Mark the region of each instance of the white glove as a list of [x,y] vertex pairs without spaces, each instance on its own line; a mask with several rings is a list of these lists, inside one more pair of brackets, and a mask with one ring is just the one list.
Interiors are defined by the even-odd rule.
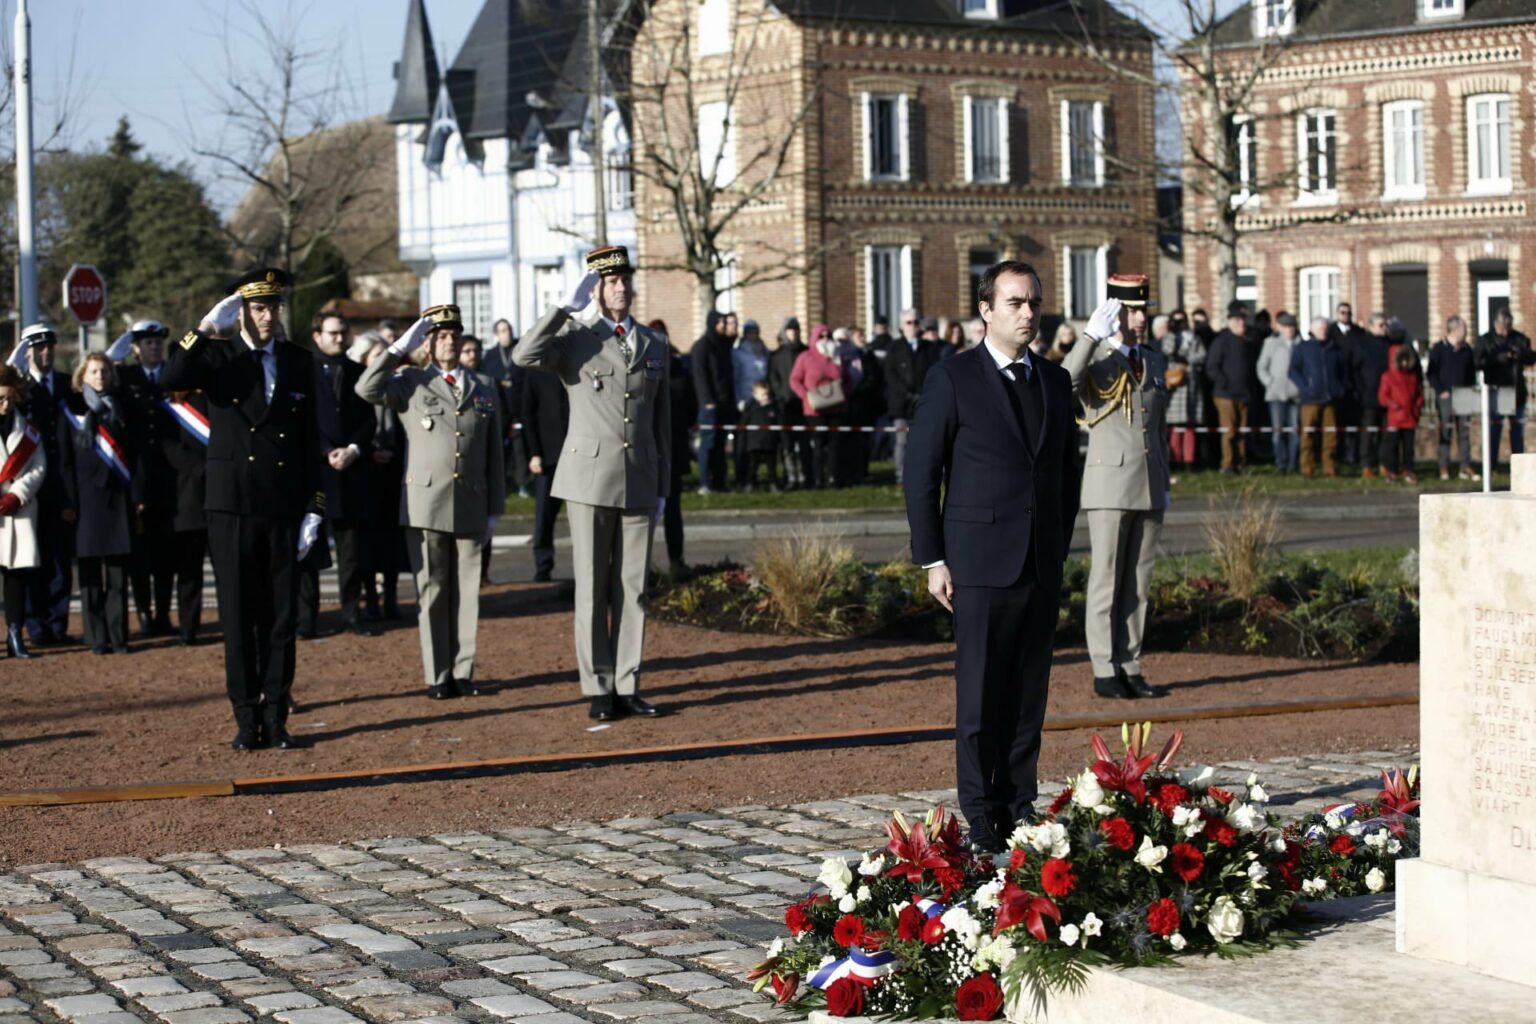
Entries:
[[573,315],[585,309],[591,302],[601,276],[597,272],[589,271],[576,285],[569,299],[562,307],[565,312]]
[[1086,336],[1101,341],[1115,337],[1119,331],[1119,320],[1122,304],[1118,299],[1111,298],[1107,300],[1093,312],[1084,330]]
[[125,332],[116,338],[105,352],[106,358],[115,364],[123,361],[131,352],[133,337],[132,330]]
[[223,299],[203,318],[203,322],[211,324],[218,335],[225,335],[239,325],[244,300],[237,294],[231,294]]
[[19,341],[14,347],[7,362],[25,376],[27,372],[27,355],[30,345]]
[[402,335],[388,348],[390,354],[398,356],[408,355],[416,350],[425,341],[429,328],[428,318],[421,317]]
[[498,520],[497,516],[488,516],[484,541],[484,545],[490,545],[493,538]]
[[666,497],[658,497],[653,523],[654,524],[661,521],[663,517],[666,505]]
[[317,540],[322,517],[316,513],[307,513],[302,520],[298,542],[297,555],[298,560],[302,561],[307,555]]

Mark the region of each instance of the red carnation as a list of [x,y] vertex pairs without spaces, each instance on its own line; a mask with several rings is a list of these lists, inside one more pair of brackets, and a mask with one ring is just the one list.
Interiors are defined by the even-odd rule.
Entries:
[[1154,934],[1162,936],[1170,935],[1179,930],[1180,916],[1176,903],[1172,899],[1164,897],[1150,906],[1147,913],[1148,928]]
[[1204,864],[1204,855],[1196,848],[1190,844],[1181,842],[1173,845],[1170,852],[1173,872],[1186,882],[1192,882],[1201,874]]
[[1016,847],[1011,850],[1009,857],[1009,870],[1016,871],[1022,869],[1025,865],[1027,861],[1027,855],[1024,849]]
[[1347,856],[1353,854],[1357,848],[1356,845],[1348,835],[1341,834],[1334,837],[1330,842],[1329,847],[1330,851],[1336,854]]
[[924,913],[914,905],[910,904],[901,910],[898,916],[897,925],[897,932],[898,938],[904,941],[917,941],[920,937],[926,919]]
[[852,977],[843,977],[833,982],[826,990],[827,1013],[835,1017],[849,1017],[862,1016],[864,1011],[865,987]]
[[945,867],[934,870],[934,879],[942,888],[946,897],[961,888],[965,882],[964,870],[952,867]]
[[1000,1015],[1003,1005],[1003,993],[992,973],[983,973],[972,977],[960,985],[956,991],[955,1001],[958,1019],[968,1021],[990,1021]]
[[934,945],[943,941],[946,931],[940,917],[936,916],[927,920],[922,929],[921,934],[922,941],[927,944]]
[[1212,799],[1224,805],[1230,804],[1234,798],[1232,793],[1218,787],[1212,786],[1207,789],[1207,795]]
[[1046,859],[1041,872],[1041,886],[1048,895],[1059,898],[1067,896],[1074,888],[1078,880],[1072,873],[1070,862],[1055,858]]
[[1190,792],[1184,787],[1175,783],[1164,783],[1157,791],[1154,801],[1164,814],[1170,817],[1178,806],[1189,801],[1191,797]]
[[1207,820],[1204,829],[1206,837],[1224,847],[1230,847],[1234,845],[1238,836],[1236,828],[1220,819],[1212,818]]
[[1061,792],[1052,802],[1049,806],[1047,812],[1047,816],[1054,816],[1070,801],[1073,791],[1070,786]]
[[1117,817],[1103,820],[1099,826],[1107,843],[1123,851],[1128,851],[1132,849],[1136,840],[1134,828],[1123,818]]
[[834,940],[845,947],[852,947],[861,943],[864,935],[864,922],[858,916],[851,914],[844,914],[834,925],[833,934]]
[[797,903],[787,908],[785,914],[785,924],[794,937],[798,937],[804,933],[811,930],[813,926],[803,903]]

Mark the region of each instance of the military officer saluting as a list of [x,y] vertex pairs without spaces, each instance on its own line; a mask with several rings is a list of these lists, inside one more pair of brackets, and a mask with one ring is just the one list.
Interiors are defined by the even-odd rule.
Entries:
[[198,326],[172,345],[159,383],[168,391],[203,391],[209,430],[205,478],[207,532],[224,642],[226,684],[238,730],[231,747],[242,751],[262,747],[291,748],[309,745],[287,734],[286,724],[295,657],[299,538],[317,527],[324,504],[313,402],[314,374],[311,353],[285,339],[280,314],[291,278],[279,268],[254,270],[233,283],[233,294],[220,301]]
[[[653,716],[660,712],[638,695],[644,628],[643,595],[654,523],[663,513],[670,475],[669,347],[665,335],[637,324],[630,314],[634,297],[633,270],[624,246],[607,246],[587,253],[587,272],[565,305],[547,311],[512,352],[515,364],[557,375],[570,398],[569,427],[550,493],[567,503],[576,588],[575,642],[582,693],[592,699],[590,716],[602,722],[627,715]],[[595,315],[575,318],[596,298]]]
[[[459,308],[453,304],[429,307],[415,324],[364,371],[355,392],[366,401],[398,412],[407,437],[405,475],[400,506],[401,523],[407,528],[407,551],[417,584],[420,636],[428,696],[435,700],[480,694],[473,681],[478,623],[481,557],[506,498],[499,395],[491,378],[464,368],[458,361],[464,328]],[[403,361],[424,342],[432,358],[423,368],[409,365],[395,373]]]
[[1089,430],[1089,445],[1082,479],[1081,508],[1086,512],[1090,528],[1091,562],[1085,609],[1085,628],[1097,696],[1108,698],[1145,698],[1165,696],[1143,678],[1140,659],[1151,576],[1169,497],[1169,457],[1165,418],[1168,400],[1165,356],[1144,344],[1148,328],[1148,277],[1138,274],[1116,274],[1109,276],[1106,302],[1092,314],[1081,341],[1063,360],[1086,416],[1078,421]]

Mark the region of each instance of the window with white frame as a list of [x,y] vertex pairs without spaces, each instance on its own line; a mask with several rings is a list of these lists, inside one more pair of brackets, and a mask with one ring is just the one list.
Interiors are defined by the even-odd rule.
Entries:
[[717,294],[715,306],[716,311],[723,314],[736,311],[737,262],[734,252],[721,253],[722,265],[714,271],[714,283]]
[[453,282],[453,303],[460,308],[465,333],[485,338],[492,327],[491,302],[491,286],[489,280],[467,280]]
[[893,328],[900,323],[901,310],[915,305],[912,283],[913,255],[911,246],[867,246],[865,250],[866,322],[872,331],[874,323],[883,321]]
[[1424,155],[1424,104],[1416,99],[1385,104],[1382,109],[1384,198],[1423,198],[1425,194]]
[[1008,101],[1001,98],[965,96],[963,103],[964,132],[966,160],[966,181],[981,183],[999,183],[1008,181],[1010,176],[1009,156]]
[[731,10],[734,0],[699,0],[697,15],[697,29],[698,51],[701,56],[723,54],[731,51]]
[[734,182],[736,174],[734,115],[726,101],[714,101],[700,104],[698,110],[699,125],[698,129],[699,153],[703,178],[708,182],[713,171],[713,180],[716,187],[725,187]]
[[1238,269],[1234,295],[1234,299],[1246,305],[1251,315],[1258,309],[1258,276],[1256,270],[1249,268]]
[[994,19],[998,18],[998,0],[960,0],[961,13],[967,18]]
[[1257,190],[1257,145],[1255,116],[1249,114],[1235,114],[1229,121],[1229,136],[1231,140],[1233,161],[1232,180],[1235,190],[1232,200],[1234,204],[1244,203],[1253,198]]
[[633,184],[632,149],[630,137],[617,110],[612,110],[605,118],[605,196],[609,210],[629,210],[633,204]]
[[1428,19],[1458,17],[1464,13],[1464,0],[1421,0],[1421,17]]
[[534,266],[533,271],[533,289],[536,300],[536,308],[541,313],[563,303],[565,297],[565,292],[562,267],[558,264]]
[[862,98],[864,133],[863,159],[865,180],[874,181],[903,181],[908,179],[910,164],[909,135],[909,97],[904,94],[863,93]]
[[1064,284],[1066,299],[1066,318],[1073,320],[1087,320],[1107,296],[1107,246],[1090,246],[1086,247],[1068,246],[1063,252]]
[[1297,119],[1298,190],[1302,198],[1320,201],[1330,201],[1336,198],[1336,112],[1330,109],[1310,109],[1303,112]]
[[1467,98],[1467,113],[1468,191],[1477,194],[1502,193],[1512,190],[1510,121],[1511,99],[1508,94],[1481,94]]
[[1104,123],[1104,104],[1099,101],[1066,100],[1061,104],[1061,147],[1063,162],[1063,181],[1070,185],[1095,186],[1104,184],[1105,164],[1103,143]]
[[1253,7],[1253,34],[1259,38],[1288,35],[1295,29],[1295,0],[1255,0]]
[[1310,324],[1317,317],[1331,318],[1339,301],[1340,269],[1334,266],[1311,266],[1302,268],[1299,272],[1299,323]]

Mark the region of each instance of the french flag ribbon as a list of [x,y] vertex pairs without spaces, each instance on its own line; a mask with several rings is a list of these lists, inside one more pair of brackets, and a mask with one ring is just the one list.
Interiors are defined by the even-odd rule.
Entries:
[[923,913],[926,919],[931,919],[939,916],[943,914],[947,908],[947,906],[932,899],[924,898],[917,901],[915,905],[919,911]]
[[173,401],[168,397],[162,397],[160,403],[193,439],[205,446],[209,444],[211,430],[208,419],[195,407],[189,403]]
[[[98,425],[96,431],[96,440],[95,449],[99,457],[125,482],[131,482],[131,472],[121,448],[117,441],[104,426]],[[66,403],[60,402],[60,408],[75,430],[82,432],[85,428],[85,416],[76,416]]]
[[843,977],[852,977],[861,981],[871,981],[889,974],[894,968],[896,957],[892,951],[867,951],[857,948],[851,948],[848,957],[832,962],[817,970],[810,979],[809,984],[814,987],[824,989]]
[[0,485],[12,483],[30,460],[40,444],[41,436],[29,422],[25,422],[22,440],[6,459],[0,470]]

